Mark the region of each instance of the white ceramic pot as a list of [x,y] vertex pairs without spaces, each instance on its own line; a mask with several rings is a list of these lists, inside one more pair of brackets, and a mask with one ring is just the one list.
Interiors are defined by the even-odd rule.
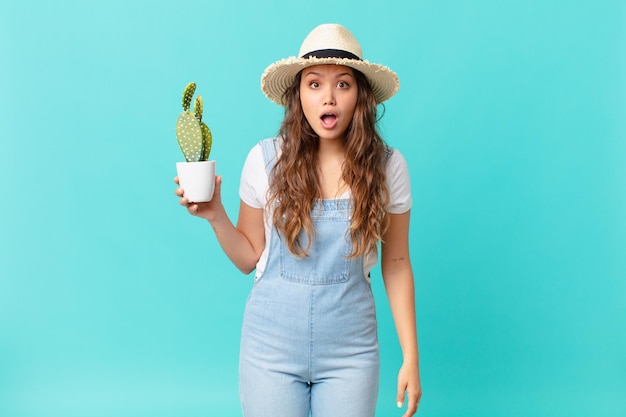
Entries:
[[207,202],[211,200],[213,196],[215,183],[216,161],[210,161],[188,162],[177,162],[176,165],[180,186],[184,192],[184,196],[191,202],[197,203],[202,202]]

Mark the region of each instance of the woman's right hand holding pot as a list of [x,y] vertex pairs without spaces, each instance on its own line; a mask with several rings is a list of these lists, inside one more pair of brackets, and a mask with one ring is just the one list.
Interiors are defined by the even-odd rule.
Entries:
[[[190,203],[188,199],[184,195],[184,190],[180,187],[175,190],[175,194],[180,197],[179,203],[187,208],[189,213],[195,216],[203,218],[211,222],[217,219],[219,215],[224,213],[224,208],[221,199],[221,190],[222,176],[215,176],[215,187],[213,196],[210,202],[196,203]],[[179,179],[177,175],[173,181],[179,186]]]

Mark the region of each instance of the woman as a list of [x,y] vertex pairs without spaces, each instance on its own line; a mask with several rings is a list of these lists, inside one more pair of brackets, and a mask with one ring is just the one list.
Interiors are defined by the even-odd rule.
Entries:
[[379,380],[379,352],[375,309],[368,274],[378,259],[377,243],[381,242],[381,269],[403,355],[403,364],[398,375],[397,407],[407,402],[405,417],[414,415],[421,395],[415,315],[413,276],[408,247],[408,235],[411,199],[408,171],[403,155],[387,146],[376,131],[376,106],[394,95],[400,86],[396,74],[386,67],[362,60],[359,43],[347,29],[334,23],[316,27],[303,42],[299,55],[271,64],[261,78],[262,90],[272,101],[285,106],[285,116],[277,138],[263,140],[250,151],[243,170],[240,187],[240,211],[237,226],[230,221],[221,202],[221,176],[216,179],[215,196],[210,203],[190,204],[180,188],[175,191],[190,213],[208,220],[228,258],[246,274],[256,269],[254,284],[244,314],[240,359],[240,396],[245,417],[291,417],[374,416]]

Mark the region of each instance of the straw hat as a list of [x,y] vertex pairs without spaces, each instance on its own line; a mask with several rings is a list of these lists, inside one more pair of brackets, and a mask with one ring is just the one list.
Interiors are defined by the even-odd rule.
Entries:
[[310,66],[325,64],[332,64],[348,66],[363,73],[369,81],[375,95],[377,103],[381,103],[394,95],[399,90],[399,81],[397,75],[390,68],[377,64],[372,63],[362,59],[362,50],[356,38],[343,26],[336,24],[322,24],[311,31],[307,36],[301,46],[298,57],[290,57],[271,64],[264,72],[261,78],[261,89],[268,98],[280,105],[286,105],[283,101],[283,94],[292,84],[298,72]]

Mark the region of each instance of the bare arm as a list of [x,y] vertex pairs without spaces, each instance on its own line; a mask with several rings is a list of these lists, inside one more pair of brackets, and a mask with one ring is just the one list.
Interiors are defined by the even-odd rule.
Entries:
[[419,374],[419,359],[417,338],[413,273],[409,255],[408,236],[410,211],[402,214],[388,214],[390,221],[389,227],[383,238],[381,264],[383,278],[403,356],[403,363],[398,376],[398,388],[397,401],[400,406],[405,400],[405,391],[408,395],[407,402],[408,406],[404,417],[410,417],[416,413],[418,404],[421,397],[421,386]]
[[[238,221],[236,227],[232,222],[226,212],[221,200],[221,176],[217,176],[213,200],[206,203],[191,203],[184,197],[182,188],[177,188],[175,194],[181,197],[180,204],[187,207],[190,214],[206,219],[210,223],[223,250],[236,267],[246,274],[251,272],[255,267],[264,248],[265,239],[263,210],[251,207],[241,201]],[[178,177],[174,180],[178,185]]]

